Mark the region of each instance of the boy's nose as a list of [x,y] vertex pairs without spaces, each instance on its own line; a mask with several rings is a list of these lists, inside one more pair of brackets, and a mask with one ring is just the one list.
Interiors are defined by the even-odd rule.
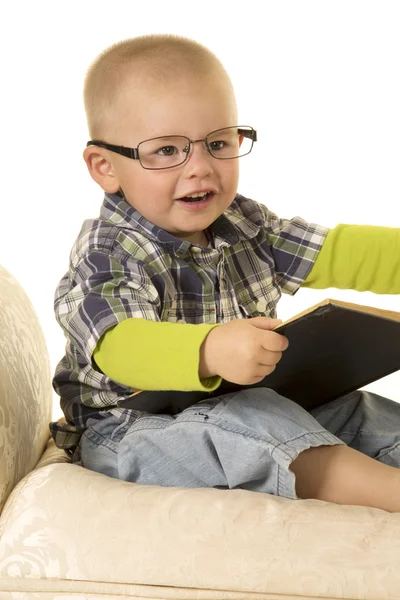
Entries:
[[213,171],[213,165],[212,161],[215,160],[208,151],[206,147],[205,142],[200,140],[191,143],[191,146],[188,158],[187,159],[185,165],[189,172],[198,175],[200,172],[203,176]]

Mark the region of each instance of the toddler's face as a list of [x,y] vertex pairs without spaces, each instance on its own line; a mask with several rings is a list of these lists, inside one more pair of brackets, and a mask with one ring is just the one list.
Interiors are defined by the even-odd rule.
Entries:
[[[194,243],[208,245],[204,230],[224,212],[234,199],[238,183],[238,159],[221,160],[211,157],[203,143],[192,144],[191,153],[184,164],[165,170],[145,170],[138,161],[114,154],[111,159],[115,175],[127,201],[147,219],[177,237]],[[114,139],[105,141],[134,148],[142,141],[159,136],[182,135],[194,140],[202,139],[211,132],[221,128],[237,125],[236,105],[227,84],[216,81],[189,82],[184,80],[153,90],[136,90],[124,97],[119,112],[119,124]],[[210,192],[207,200],[198,204],[185,202],[178,199],[204,191]]]

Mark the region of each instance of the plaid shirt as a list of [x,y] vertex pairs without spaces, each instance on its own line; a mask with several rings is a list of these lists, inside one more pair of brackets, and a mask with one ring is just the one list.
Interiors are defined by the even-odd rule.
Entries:
[[197,324],[225,323],[233,319],[261,316],[276,317],[276,306],[282,292],[294,294],[307,277],[324,242],[328,229],[305,221],[300,218],[280,219],[263,205],[238,194],[230,206],[207,230],[212,237],[212,247],[203,247],[179,239],[148,221],[117,194],[106,194],[99,218],[85,221],[71,252],[69,269],[58,285],[55,296],[55,315],[67,338],[66,353],[57,366],[53,382],[54,389],[61,397],[61,405],[67,421],[50,423],[50,430],[57,445],[72,454],[89,419],[99,419],[111,413],[131,423],[143,413],[117,405],[132,395],[132,389],[115,382],[98,370],[92,360],[93,351],[105,332],[127,318]]

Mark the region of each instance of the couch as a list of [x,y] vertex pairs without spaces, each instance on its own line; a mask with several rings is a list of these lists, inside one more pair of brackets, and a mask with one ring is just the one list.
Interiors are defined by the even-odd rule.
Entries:
[[12,275],[0,266],[0,600],[104,600],[117,599],[235,600],[362,599],[367,600],[400,599],[400,515],[363,507],[338,505],[312,500],[291,500],[243,490],[163,488],[122,482],[69,463],[67,456],[49,439],[48,423],[51,419],[52,392],[49,359],[42,330],[28,297]]

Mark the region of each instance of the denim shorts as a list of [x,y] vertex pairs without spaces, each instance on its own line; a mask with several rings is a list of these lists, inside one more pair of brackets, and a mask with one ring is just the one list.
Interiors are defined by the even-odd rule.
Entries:
[[254,388],[230,393],[194,404],[177,415],[144,414],[132,424],[110,414],[102,420],[89,421],[80,443],[80,464],[87,468],[118,479],[149,485],[192,487],[210,487],[224,489],[241,488],[296,499],[294,474],[290,469],[291,462],[304,450],[315,446],[345,444],[392,466],[400,466],[400,404],[372,393],[357,391],[308,412],[292,401],[267,388]]

